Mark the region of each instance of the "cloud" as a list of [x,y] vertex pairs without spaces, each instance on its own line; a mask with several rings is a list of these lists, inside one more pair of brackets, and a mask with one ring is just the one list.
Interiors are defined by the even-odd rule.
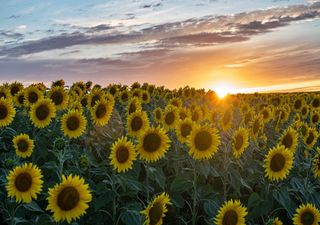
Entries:
[[[279,8],[272,8],[264,10],[259,10],[232,15],[216,16],[207,16],[199,18],[192,18],[187,20],[155,25],[139,30],[135,30],[128,26],[126,31],[118,31],[116,27],[112,27],[106,24],[102,24],[87,28],[82,28],[75,32],[71,33],[63,33],[57,36],[53,36],[33,41],[24,42],[16,46],[7,46],[0,51],[0,56],[18,57],[24,55],[46,51],[65,48],[77,45],[97,45],[131,43],[135,43],[140,44],[147,41],[154,41],[154,47],[163,48],[167,48],[180,47],[186,45],[203,46],[234,42],[239,42],[247,40],[254,35],[273,31],[276,28],[288,25],[290,22],[319,17],[320,15],[320,5],[314,4],[309,6],[305,5],[295,5]],[[108,33],[102,32],[103,31],[108,31]]]

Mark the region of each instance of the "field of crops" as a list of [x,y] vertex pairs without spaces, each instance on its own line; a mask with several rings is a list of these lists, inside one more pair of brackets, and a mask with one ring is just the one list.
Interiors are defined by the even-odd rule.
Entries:
[[0,224],[80,224],[130,224],[135,225],[142,224],[155,225],[166,224],[179,225],[188,224],[249,225],[258,224],[279,225],[283,224],[316,225],[320,222],[320,144],[318,139],[320,123],[320,94],[312,93],[230,95],[220,100],[214,92],[185,87],[175,90],[170,90],[145,83],[128,86],[114,84],[104,87],[87,82],[78,82],[69,87],[61,80],[57,80],[49,88],[40,82],[26,87],[17,82],[1,85],[0,93]]

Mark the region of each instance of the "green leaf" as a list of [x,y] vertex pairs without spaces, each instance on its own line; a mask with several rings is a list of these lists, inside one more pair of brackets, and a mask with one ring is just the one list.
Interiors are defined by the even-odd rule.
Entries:
[[125,224],[136,225],[140,225],[142,224],[142,220],[141,216],[139,212],[134,210],[126,210],[121,213],[121,221]]
[[107,205],[112,201],[113,201],[113,197],[114,199],[116,195],[113,191],[110,190],[106,190],[108,191],[103,194],[97,197],[94,202],[94,207],[95,211],[97,211],[103,207]]
[[163,190],[165,187],[166,178],[161,168],[162,167],[155,168],[157,167],[149,167],[151,166],[147,167],[148,172],[147,174],[151,180],[155,181]]
[[248,200],[248,207],[249,209],[257,206],[261,201],[259,194],[255,192],[253,192],[250,196]]
[[170,189],[173,192],[177,192],[186,191],[193,187],[193,183],[188,179],[185,179],[187,178],[183,176],[179,176],[177,177],[172,181]]
[[33,202],[26,204],[23,205],[24,208],[30,211],[35,212],[39,212],[43,213],[44,212],[39,206],[36,202],[33,201]]
[[50,216],[46,214],[41,214],[43,215],[38,216],[35,221],[36,223],[36,225],[40,225],[47,224],[45,225],[55,224],[51,216]]
[[282,187],[282,188],[278,190],[274,190],[273,195],[274,199],[285,209],[286,209],[287,213],[288,213],[289,217],[292,217],[297,207],[294,201],[292,201],[289,195],[289,193],[286,188],[287,187]]

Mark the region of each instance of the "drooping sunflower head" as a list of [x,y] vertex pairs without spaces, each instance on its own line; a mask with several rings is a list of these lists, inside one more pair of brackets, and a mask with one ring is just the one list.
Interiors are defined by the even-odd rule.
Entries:
[[314,176],[315,178],[319,178],[320,176],[320,149],[318,146],[317,150],[317,154],[314,157],[312,163]]
[[167,206],[167,205],[171,205],[170,199],[167,193],[163,193],[160,195],[156,196],[150,204],[142,211],[140,212],[145,216],[145,220],[144,225],[161,225],[163,222],[163,218],[165,217],[165,213],[168,211]]
[[247,214],[247,208],[241,204],[242,203],[238,200],[233,200],[231,199],[223,204],[220,208],[217,215],[214,220],[215,224],[218,225],[244,225],[245,223],[245,218]]
[[300,208],[297,208],[293,218],[293,224],[296,225],[318,225],[320,221],[320,213],[318,209],[312,204],[310,203],[306,203],[308,204],[303,204],[298,207]]
[[174,129],[179,119],[179,117],[178,113],[177,108],[169,105],[169,106],[166,107],[163,113],[163,119],[162,123],[164,127],[168,130],[170,129]]
[[190,118],[186,118],[184,119],[179,121],[176,126],[175,131],[178,138],[181,143],[186,143],[188,139],[188,137],[191,133],[193,128],[195,125],[195,124]]
[[56,222],[65,221],[66,219],[69,224],[71,221],[79,218],[86,213],[86,211],[89,207],[88,203],[93,199],[90,191],[87,183],[86,185],[84,179],[77,176],[70,175],[66,177],[67,176],[62,175],[62,181],[60,184],[56,184],[53,188],[49,188],[48,196],[47,201],[48,199],[48,204],[47,209],[53,213],[53,217]]
[[62,116],[61,121],[61,129],[64,135],[69,137],[70,138],[76,138],[82,135],[84,132],[85,131],[87,122],[81,111],[75,110],[71,110]]
[[134,98],[131,98],[128,104],[127,109],[127,115],[129,115],[134,112],[137,111],[141,111],[142,109],[141,105],[141,101],[136,97],[132,97]]
[[258,115],[255,115],[250,123],[250,128],[251,136],[252,136],[255,141],[259,135],[263,130],[264,126],[263,119],[261,115],[257,114]]
[[41,99],[31,106],[30,115],[31,120],[35,127],[42,128],[43,128],[49,125],[51,121],[51,119],[55,117],[56,113],[56,109],[54,103],[49,99]]
[[0,128],[6,126],[8,126],[13,120],[15,116],[16,112],[16,111],[10,98],[6,98],[6,99],[2,97],[1,99],[0,97]]
[[132,168],[133,163],[136,158],[136,154],[135,145],[125,137],[120,137],[116,142],[112,144],[110,156],[109,155],[110,162],[113,167],[113,169],[120,173],[121,172],[125,172]]
[[13,142],[16,153],[19,157],[25,158],[30,156],[32,154],[34,147],[34,142],[32,139],[31,140],[27,134],[22,134],[18,135],[13,138]]
[[95,125],[104,126],[108,123],[110,118],[112,114],[113,108],[113,103],[107,100],[98,100],[95,105],[91,110],[91,118],[93,122]]
[[265,176],[266,177],[270,180],[275,181],[273,180],[279,181],[285,179],[288,175],[290,171],[293,166],[293,161],[294,157],[293,152],[286,148],[282,145],[279,145],[275,147],[271,149],[270,149],[264,160]]
[[34,85],[32,85],[25,89],[24,96],[24,103],[26,106],[30,106],[34,104],[39,100],[43,98],[43,92],[39,90],[39,88]]
[[206,126],[195,126],[192,130],[192,131],[188,137],[188,139],[187,143],[190,149],[189,148],[189,153],[194,159],[198,160],[209,159],[213,157],[213,156],[218,150],[220,143],[220,136],[217,129],[204,125]]
[[289,127],[282,135],[280,139],[280,143],[278,143],[284,146],[284,147],[288,149],[294,153],[295,153],[296,149],[297,149],[298,139],[298,135],[294,128],[293,127]]
[[245,149],[246,148],[247,148],[249,144],[248,139],[248,131],[244,128],[240,127],[235,133],[232,140],[232,152],[235,158],[239,158],[243,153]]
[[312,148],[317,141],[319,136],[318,132],[317,131],[314,127],[310,127],[309,129],[308,127],[308,131],[304,139],[305,143],[306,144],[308,148]]
[[127,116],[127,126],[129,135],[133,136],[137,136],[136,137],[142,134],[149,126],[149,120],[146,112],[144,111],[136,111]]
[[55,105],[56,109],[58,110],[66,108],[68,104],[68,100],[69,96],[63,87],[56,86],[56,87],[51,88],[49,92],[48,91],[48,96],[52,101]]
[[170,146],[170,142],[171,142],[168,136],[164,130],[162,128],[158,127],[151,127],[146,129],[144,133],[139,137],[139,143],[137,149],[140,158],[148,162],[155,162],[164,157]]
[[19,202],[30,203],[33,199],[37,199],[37,195],[41,192],[43,183],[42,178],[41,170],[37,166],[30,163],[26,163],[21,166],[18,166],[9,172],[9,174],[7,177],[7,183],[6,188],[9,197],[15,197],[17,203],[21,203]]
[[223,131],[226,131],[230,129],[228,128],[231,128],[233,117],[233,109],[231,108],[229,108],[225,110],[224,111],[221,118],[221,124]]
[[52,89],[54,87],[64,87],[65,83],[66,82],[62,79],[58,79],[60,80],[53,81],[51,85]]
[[155,122],[160,123],[162,120],[162,109],[159,107],[158,107],[154,109],[153,113]]

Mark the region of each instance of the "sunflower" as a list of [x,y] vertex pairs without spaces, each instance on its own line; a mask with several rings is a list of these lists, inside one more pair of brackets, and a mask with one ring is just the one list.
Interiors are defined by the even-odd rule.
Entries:
[[21,203],[19,202],[30,203],[33,199],[37,199],[37,195],[41,192],[43,183],[42,178],[43,177],[40,169],[35,165],[31,163],[26,163],[21,166],[18,166],[9,172],[9,174],[7,177],[7,183],[6,188],[9,197],[15,197],[17,203]]
[[221,126],[223,130],[224,131],[230,130],[229,129],[232,125],[233,116],[233,112],[232,108],[229,108],[223,112],[220,123],[221,123]]
[[48,96],[53,102],[54,103],[57,110],[63,109],[67,107],[69,95],[68,94],[63,87],[56,86],[52,88],[51,88],[49,92],[48,91]]
[[315,178],[319,178],[320,176],[320,149],[318,146],[317,153],[314,158],[312,162],[313,169],[314,175]]
[[186,100],[187,99],[191,96],[191,92],[189,87],[185,87],[187,88],[184,88],[183,92],[183,96]]
[[318,225],[320,221],[320,214],[319,210],[312,204],[308,203],[307,204],[303,204],[298,207],[300,208],[297,208],[292,220],[294,225]]
[[262,132],[264,128],[263,117],[261,115],[257,114],[258,115],[255,115],[250,123],[250,128],[251,136],[252,136],[254,140],[256,140],[261,132]]
[[111,160],[111,164],[115,170],[120,173],[121,172],[125,172],[130,169],[132,168],[133,162],[136,158],[136,152],[134,144],[125,137],[120,137],[116,142],[112,144],[111,151],[109,158]]
[[127,116],[127,124],[128,134],[132,136],[139,136],[145,130],[149,127],[149,120],[146,112],[144,111],[136,111]]
[[62,175],[62,181],[60,184],[56,184],[53,188],[49,188],[48,195],[49,195],[47,199],[48,203],[47,210],[53,212],[53,217],[56,222],[68,220],[66,221],[71,224],[71,221],[79,218],[86,213],[86,211],[89,207],[88,203],[93,199],[90,191],[87,183],[86,185],[84,179],[76,175],[76,176],[71,175],[67,176]]
[[195,125],[195,123],[189,118],[185,118],[184,120],[180,120],[177,124],[175,130],[177,136],[179,141],[182,143],[186,143],[188,139],[188,137],[192,131],[192,130]]
[[304,105],[301,109],[300,113],[301,113],[302,118],[306,119],[308,115],[309,111],[309,109],[307,105]]
[[247,148],[249,144],[248,139],[248,133],[247,129],[240,127],[235,133],[232,140],[232,146],[233,154],[235,158],[239,158],[243,153],[245,149],[246,148]]
[[197,123],[198,122],[201,120],[201,113],[202,115],[201,109],[197,106],[195,106],[190,112],[190,116],[192,120],[193,121]]
[[132,96],[137,98],[141,100],[142,92],[143,91],[139,88],[136,88],[132,90]]
[[304,139],[305,143],[307,146],[307,147],[311,149],[317,141],[319,135],[316,129],[312,127],[311,126],[308,130],[308,131]]
[[165,213],[169,210],[167,210],[167,205],[171,205],[170,199],[167,193],[166,194],[165,192],[160,195],[156,196],[153,200],[142,212],[140,213],[144,215],[146,219],[144,223],[144,225],[159,225],[163,224],[163,218],[165,217]]
[[299,131],[300,129],[300,133],[304,139],[306,136],[307,136],[309,127],[308,126],[306,123],[301,123],[300,126]]
[[296,112],[301,112],[301,110],[304,105],[304,99],[301,97],[299,97],[295,99],[293,105],[293,111]]
[[160,123],[162,120],[162,111],[160,107],[158,107],[154,109],[153,113],[155,122]]
[[13,98],[16,105],[17,106],[23,106],[24,102],[24,90],[20,90],[19,92],[15,94],[14,98]]
[[263,119],[264,123],[266,123],[270,120],[272,116],[272,112],[270,107],[264,107],[261,112]]
[[277,181],[285,179],[288,175],[290,171],[293,166],[293,158],[294,160],[293,152],[286,148],[282,144],[270,149],[264,161],[265,174],[265,177],[273,181],[275,180]]
[[32,85],[25,89],[24,94],[24,104],[27,106],[29,106],[36,103],[39,100],[43,98],[43,93],[34,85]]
[[2,98],[4,97],[0,98],[0,128],[6,126],[7,126],[12,123],[13,120],[15,116],[16,112],[15,108],[14,107],[10,98],[5,99],[6,98]]
[[70,138],[76,138],[82,135],[84,132],[85,131],[87,122],[85,118],[81,112],[77,110],[70,110],[70,111],[63,115],[61,119],[61,129],[64,135],[69,137]]
[[132,97],[129,102],[127,108],[127,115],[129,115],[134,112],[137,111],[141,111],[142,109],[141,105],[141,101],[136,97]]
[[166,107],[163,113],[162,121],[162,125],[168,130],[170,129],[174,129],[176,125],[177,121],[178,123],[179,117],[178,112],[176,107],[170,105]]
[[0,98],[6,98],[4,99],[11,98],[11,95],[9,90],[7,86],[6,85],[2,85],[1,87],[0,85]]
[[320,95],[314,95],[312,101],[311,102],[311,106],[314,108],[319,108],[320,106]]
[[55,117],[56,113],[56,110],[53,102],[49,99],[41,99],[31,106],[30,115],[31,120],[35,127],[39,128],[43,128],[49,125],[51,121],[51,119]]
[[95,104],[93,108],[91,110],[91,117],[95,125],[103,126],[107,124],[112,114],[113,109],[113,105],[110,101],[106,100],[98,100]]
[[141,95],[141,99],[142,103],[146,104],[150,103],[151,99],[149,92],[145,90],[143,90]]
[[220,208],[217,215],[214,220],[215,224],[218,225],[245,225],[245,218],[247,214],[247,207],[243,206],[239,200],[233,200],[231,199],[223,204]]
[[295,153],[296,149],[297,149],[298,139],[298,135],[296,131],[291,127],[289,127],[282,135],[279,143],[294,153]]
[[19,91],[23,90],[23,88],[24,88],[22,83],[17,82],[13,82],[15,83],[10,84],[10,92],[11,96],[15,96]]
[[218,148],[220,144],[220,136],[217,129],[206,125],[204,126],[197,126],[192,129],[192,131],[188,137],[187,143],[190,149],[189,148],[189,153],[193,158],[197,160],[208,159],[212,158],[214,154],[218,151]]
[[178,109],[178,112],[180,120],[183,120],[187,118],[188,117],[190,117],[190,112],[186,107],[182,107]]
[[129,101],[131,94],[126,88],[125,90],[121,91],[118,95],[120,103],[123,105],[124,105]]
[[243,113],[242,115],[242,119],[241,124],[245,126],[246,126],[251,123],[253,116],[254,118],[254,113],[252,108],[250,106],[247,111],[248,112]]
[[140,158],[148,162],[155,162],[162,158],[168,150],[170,146],[170,142],[171,142],[168,136],[162,128],[158,127],[149,127],[151,128],[146,129],[144,133],[139,137],[139,143],[137,147],[137,149]]
[[32,139],[31,140],[27,134],[22,134],[18,135],[13,138],[13,142],[15,150],[17,155],[23,158],[29,157],[32,153],[34,148],[34,142]]
[[181,108],[182,106],[182,100],[179,98],[176,97],[171,99],[170,100],[168,104],[169,105],[176,106],[174,107]]
[[282,221],[277,217],[272,221],[272,224],[270,225],[283,225]]
[[317,126],[315,125],[319,124],[320,120],[320,114],[319,110],[313,110],[310,115],[310,124],[314,126]]

